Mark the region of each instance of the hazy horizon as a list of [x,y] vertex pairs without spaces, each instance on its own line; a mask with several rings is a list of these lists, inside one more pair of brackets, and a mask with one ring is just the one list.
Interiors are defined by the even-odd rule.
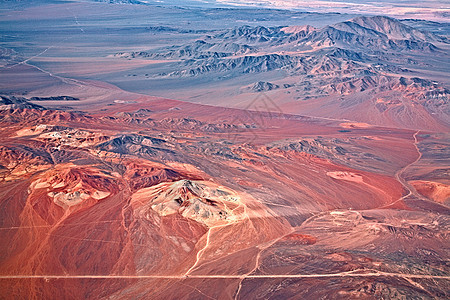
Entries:
[[250,1],[238,0],[195,0],[171,1],[159,0],[157,1],[139,1],[144,3],[179,4],[184,4],[191,5],[196,3],[204,5],[213,4],[236,6],[257,7],[284,9],[291,9],[305,11],[326,13],[324,12],[359,14],[374,14],[385,15],[400,18],[410,18],[449,22],[450,6],[448,2],[431,0],[432,1],[394,1],[390,0],[376,1],[369,1],[365,0],[361,1],[353,0],[319,0],[307,1],[285,0],[254,0]]

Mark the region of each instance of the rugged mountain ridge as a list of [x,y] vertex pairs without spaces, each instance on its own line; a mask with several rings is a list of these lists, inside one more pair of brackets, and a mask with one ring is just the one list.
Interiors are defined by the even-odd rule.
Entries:
[[8,96],[0,96],[0,110],[5,110],[26,109],[30,109],[43,110],[46,109],[42,106],[31,103],[28,99],[22,97]]
[[[434,51],[438,49],[432,42],[446,42],[446,38],[431,33],[418,30],[404,24],[400,21],[389,17],[377,16],[375,17],[361,17],[321,28],[314,28],[310,26],[296,27],[279,27],[269,28],[261,26],[251,27],[247,25],[224,31],[194,42],[190,45],[174,47],[179,49],[164,53],[143,52],[117,53],[116,56],[123,57],[148,57],[152,58],[169,57],[202,57],[201,52],[224,52],[228,54],[243,54],[247,52],[259,50],[265,44],[264,48],[278,46],[303,47],[317,47],[332,46],[349,47],[348,51],[356,47],[363,49],[366,52],[372,52],[376,50],[383,49],[399,52],[404,51]],[[220,49],[230,48],[234,51],[210,51],[215,48]]]
[[[440,68],[448,65],[449,55],[445,49],[449,47],[447,37],[417,29],[405,24],[400,20],[382,16],[364,16],[320,28],[308,26],[280,27],[244,26],[213,33],[186,45],[161,48],[146,52],[117,53],[115,57],[142,58],[155,60],[174,59],[165,71],[146,75],[145,80],[187,80],[198,77],[204,79],[213,74],[220,78],[242,78],[248,82],[251,74],[258,75],[258,81],[238,87],[241,94],[264,92],[276,93],[276,97],[287,98],[291,101],[290,107],[298,107],[300,112],[305,104],[309,112],[316,114],[324,104],[320,101],[333,101],[336,109],[332,116],[349,118],[346,112],[362,106],[369,108],[377,116],[358,120],[380,125],[386,122],[386,116],[399,120],[389,123],[412,128],[412,114],[421,115],[420,128],[440,130],[449,124],[449,82],[431,77],[421,70],[430,68],[428,56],[433,55],[433,64]],[[366,103],[362,104],[354,99],[356,95]]]

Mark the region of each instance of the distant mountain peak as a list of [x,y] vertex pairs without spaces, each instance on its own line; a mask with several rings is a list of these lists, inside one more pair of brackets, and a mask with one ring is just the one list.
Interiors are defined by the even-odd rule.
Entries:
[[422,40],[426,40],[432,38],[431,34],[422,32],[402,23],[398,20],[390,17],[384,16],[363,16],[355,18],[350,21],[363,27],[377,31],[387,35],[390,39],[399,39]]

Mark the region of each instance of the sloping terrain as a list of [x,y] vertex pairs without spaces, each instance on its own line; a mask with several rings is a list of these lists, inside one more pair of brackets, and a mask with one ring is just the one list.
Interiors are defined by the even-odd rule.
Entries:
[[0,299],[449,299],[449,190],[448,24],[421,20],[400,20],[384,17],[245,8],[218,8],[210,3],[188,8],[186,1],[161,2],[143,1],[43,1],[1,2],[0,83]]
[[[0,284],[3,295],[31,298],[36,297],[114,298],[141,297],[178,299],[186,297],[247,298],[251,295],[284,297],[291,294],[317,297],[329,292],[314,287],[328,281],[326,276],[337,276],[333,287],[341,296],[420,295],[426,298],[445,296],[445,253],[442,248],[446,241],[447,205],[418,189],[426,199],[411,198],[415,193],[404,183],[403,170],[410,171],[409,163],[417,164],[418,154],[412,131],[341,123],[308,119],[293,119],[288,115],[271,116],[234,110],[244,123],[225,123],[232,110],[149,98],[113,116],[107,114],[85,115],[27,107],[25,99],[23,108],[9,107],[1,112],[2,128],[1,182],[0,186],[2,213],[1,235],[2,247]],[[244,126],[256,117],[265,120],[257,126]],[[421,249],[406,241],[413,238],[421,240]],[[303,285],[302,276],[307,276],[308,289],[298,294]],[[402,260],[395,259],[401,253],[392,248],[392,243],[402,247]],[[415,250],[425,257],[434,252],[431,258],[420,261]],[[277,292],[272,287],[289,284]],[[180,118],[189,111],[192,119]],[[36,278],[20,278],[31,274]]]

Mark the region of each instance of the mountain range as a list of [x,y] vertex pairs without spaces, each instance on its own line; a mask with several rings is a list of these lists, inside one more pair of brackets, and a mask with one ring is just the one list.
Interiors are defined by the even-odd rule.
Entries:
[[[171,60],[171,64],[164,72],[145,75],[147,82],[164,79],[175,84],[184,78],[196,78],[216,77],[223,78],[226,85],[236,87],[235,78],[243,77],[242,81],[251,81],[252,74],[261,74],[261,79],[241,89],[242,96],[234,92],[234,97],[238,102],[250,93],[273,91],[273,100],[286,111],[296,113],[301,112],[314,115],[325,105],[334,109],[331,117],[342,118],[355,118],[352,112],[354,107],[363,105],[371,116],[360,116],[356,120],[381,125],[394,125],[407,128],[442,129],[448,127],[449,97],[448,82],[437,80],[422,70],[435,65],[441,70],[448,65],[448,37],[413,28],[393,18],[381,16],[370,17],[364,16],[320,28],[308,26],[283,27],[243,26],[211,33],[186,45],[164,47],[146,51],[117,53],[113,57],[131,59],[145,59],[157,61]],[[188,98],[193,93],[185,92],[183,100],[208,101],[209,94]],[[331,97],[340,99],[339,103],[333,104],[327,103]],[[361,99],[355,102],[354,98],[357,93]],[[433,58],[432,62],[427,59],[430,54]],[[415,119],[409,119],[415,114]]]

